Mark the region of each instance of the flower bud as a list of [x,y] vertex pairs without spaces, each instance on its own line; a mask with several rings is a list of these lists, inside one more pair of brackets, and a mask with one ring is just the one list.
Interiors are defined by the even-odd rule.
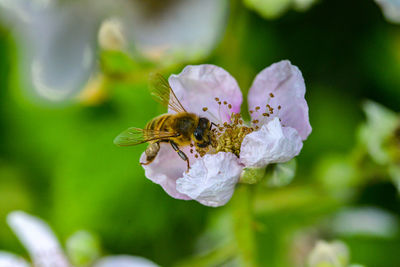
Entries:
[[73,234],[67,241],[66,245],[67,251],[69,258],[74,266],[88,266],[92,263],[99,257],[100,253],[100,246],[98,238],[89,232],[82,230]]
[[100,29],[98,33],[98,42],[100,47],[105,50],[118,51],[123,50],[126,46],[126,41],[122,24],[119,19],[108,19],[103,21],[101,25]]
[[348,265],[349,257],[349,252],[347,246],[342,242],[338,241],[334,241],[330,243],[323,241],[318,241],[316,245],[309,255],[308,262],[308,267],[345,267]]

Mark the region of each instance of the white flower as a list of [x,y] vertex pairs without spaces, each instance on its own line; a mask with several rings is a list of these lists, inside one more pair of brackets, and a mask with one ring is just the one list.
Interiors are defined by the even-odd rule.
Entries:
[[[20,49],[22,63],[21,76],[26,79],[25,84],[29,87],[33,87],[40,96],[55,101],[63,100],[74,95],[83,88],[96,68],[97,33],[102,20],[106,24],[99,33],[100,46],[106,49],[126,48],[152,60],[173,61],[191,60],[206,56],[214,45],[223,29],[227,7],[227,1],[202,0],[184,0],[178,1],[166,0],[162,1],[154,0],[143,1],[139,0],[81,0],[77,1],[47,0],[0,0],[0,18],[8,22],[15,32]],[[110,17],[115,24],[110,25]]]
[[[271,163],[286,162],[298,155],[302,147],[302,142],[307,138],[311,131],[308,116],[308,107],[305,98],[305,87],[303,78],[300,71],[288,61],[282,61],[272,65],[260,72],[255,79],[250,89],[248,97],[249,107],[252,119],[252,125],[244,124],[239,114],[242,101],[242,94],[235,79],[222,68],[212,65],[187,66],[179,75],[170,75],[169,82],[177,97],[187,111],[207,118],[212,122],[219,125],[214,131],[215,143],[210,151],[199,155],[188,146],[181,149],[187,155],[192,166],[186,174],[186,164],[170,146],[162,143],[156,159],[150,164],[144,166],[146,177],[156,183],[161,185],[168,194],[175,198],[188,200],[193,199],[205,205],[216,207],[226,204],[231,197],[242,172],[245,168],[264,167]],[[141,162],[145,162],[146,153],[142,153]]]
[[[8,224],[28,251],[32,261],[32,265],[19,256],[6,252],[0,252],[0,267],[26,267],[30,266],[41,267],[66,267],[71,266],[51,228],[43,221],[38,218],[21,211],[14,211],[9,214],[7,218]],[[132,267],[137,267],[141,266],[146,267],[156,267],[157,265],[148,260],[139,257],[120,255],[122,256],[111,256],[103,258],[94,263],[93,267],[107,267],[111,266]]]
[[321,266],[332,267],[347,267],[349,259],[349,251],[347,247],[344,243],[339,241],[335,241],[330,243],[323,241],[318,241],[314,248],[310,254],[308,260],[308,267],[317,267]]
[[385,17],[389,22],[396,23],[400,23],[400,0],[375,0],[376,3],[380,6]]

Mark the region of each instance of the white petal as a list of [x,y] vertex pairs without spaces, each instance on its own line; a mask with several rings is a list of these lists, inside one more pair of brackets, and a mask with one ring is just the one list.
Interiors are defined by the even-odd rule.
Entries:
[[[253,119],[259,119],[262,123],[270,121],[270,118],[277,116],[281,119],[283,125],[289,127],[296,129],[304,141],[312,131],[309,121],[308,106],[305,97],[306,90],[304,80],[301,71],[287,60],[282,61],[275,63],[261,71],[254,80],[248,94],[248,101],[249,109],[255,111],[251,115]],[[269,111],[266,107],[267,103],[274,109],[271,117],[264,117],[262,114]],[[271,92],[274,97],[270,97]],[[259,111],[255,107],[260,107]]]
[[191,167],[188,173],[184,173],[183,178],[178,179],[176,183],[178,191],[189,196],[193,199],[204,205],[215,207],[224,205],[229,201],[233,194],[235,186],[239,179],[243,167],[239,163],[237,157],[232,153],[220,152],[216,154],[208,154],[194,163]]
[[23,0],[10,4],[8,0],[0,0],[0,4],[7,14],[7,18],[14,26],[21,55],[21,76],[28,87],[32,87],[42,97],[52,100],[62,100],[72,95],[82,88],[89,78],[94,66],[94,61],[96,38],[97,18],[84,0],[84,4],[73,2],[39,1]]
[[375,0],[376,3],[380,6],[385,17],[389,22],[396,23],[400,23],[400,0]]
[[[179,75],[170,75],[169,82],[177,97],[187,111],[203,116],[216,123],[230,122],[231,112],[240,113],[240,109],[242,101],[242,93],[236,81],[227,71],[220,67],[209,64],[191,65],[185,67]],[[222,102],[226,101],[227,103],[231,104],[231,108],[227,105],[217,103],[216,97]],[[208,108],[207,112],[203,111],[204,106]]]
[[47,224],[40,219],[21,211],[17,211],[10,213],[7,217],[7,222],[18,237],[21,242],[28,251],[35,265],[35,266],[46,267],[65,267],[69,266],[68,262],[62,250],[58,241],[53,232]]
[[29,267],[30,265],[22,258],[14,254],[6,252],[0,251],[0,267]]
[[149,260],[146,259],[141,257],[122,255],[118,255],[120,256],[111,256],[105,257],[101,259],[96,263],[95,263],[94,267],[155,267],[159,266]]
[[275,118],[267,124],[262,126],[259,130],[247,135],[242,142],[240,156],[240,161],[248,167],[263,167],[271,163],[277,163],[286,162],[298,155],[303,145],[301,138],[296,130],[290,127],[282,127],[282,126],[278,118]]
[[364,235],[388,238],[394,237],[398,232],[398,225],[396,217],[392,214],[383,210],[377,208],[371,207],[361,207],[359,208],[348,208],[344,209],[338,213],[335,217],[332,222],[332,227],[334,231],[340,234],[353,236],[356,235]]
[[[142,165],[145,171],[145,176],[149,179],[155,183],[160,185],[165,191],[167,193],[171,196],[178,199],[190,200],[191,198],[186,195],[181,193],[177,191],[176,186],[176,180],[181,177],[183,173],[187,170],[187,163],[181,159],[179,155],[175,152],[169,144],[165,143],[161,143],[159,152],[153,162],[147,165]],[[190,164],[193,164],[194,160],[194,157],[192,153],[190,153],[190,147],[184,147],[180,149],[186,154],[189,159]],[[143,152],[140,159],[140,162],[146,162],[146,156],[145,152]]]

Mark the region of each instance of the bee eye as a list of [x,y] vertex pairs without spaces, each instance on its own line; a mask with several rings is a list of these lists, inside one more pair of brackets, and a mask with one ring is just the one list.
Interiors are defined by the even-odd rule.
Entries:
[[194,135],[195,138],[200,141],[201,139],[202,141],[202,137],[203,137],[201,132],[199,130],[195,130]]

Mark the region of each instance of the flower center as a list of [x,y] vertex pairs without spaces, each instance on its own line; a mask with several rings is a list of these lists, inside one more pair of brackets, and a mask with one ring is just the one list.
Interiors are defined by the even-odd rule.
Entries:
[[243,140],[246,135],[254,131],[255,128],[244,125],[243,121],[240,114],[234,113],[231,118],[231,123],[226,123],[226,122],[222,125],[217,125],[217,127],[212,130],[212,146],[215,150],[216,154],[221,151],[226,152],[231,152],[239,158],[241,145]]
[[[191,153],[195,152],[195,158],[202,157],[208,153],[214,154],[220,152],[230,152],[234,154],[238,157],[240,156],[241,145],[246,135],[259,129],[259,124],[276,117],[281,109],[280,104],[274,109],[270,104],[266,104],[265,108],[255,107],[255,110],[250,110],[250,114],[258,119],[253,119],[250,124],[245,124],[240,114],[231,111],[232,105],[226,101],[223,101],[216,97],[215,100],[219,106],[219,110],[223,109],[227,109],[231,112],[231,121],[228,123],[226,122],[222,124],[215,124],[210,132],[210,146],[203,148],[198,147],[194,148],[194,144],[191,144]],[[273,93],[270,93],[268,102],[274,97]],[[208,108],[204,106],[203,111],[207,113]]]

